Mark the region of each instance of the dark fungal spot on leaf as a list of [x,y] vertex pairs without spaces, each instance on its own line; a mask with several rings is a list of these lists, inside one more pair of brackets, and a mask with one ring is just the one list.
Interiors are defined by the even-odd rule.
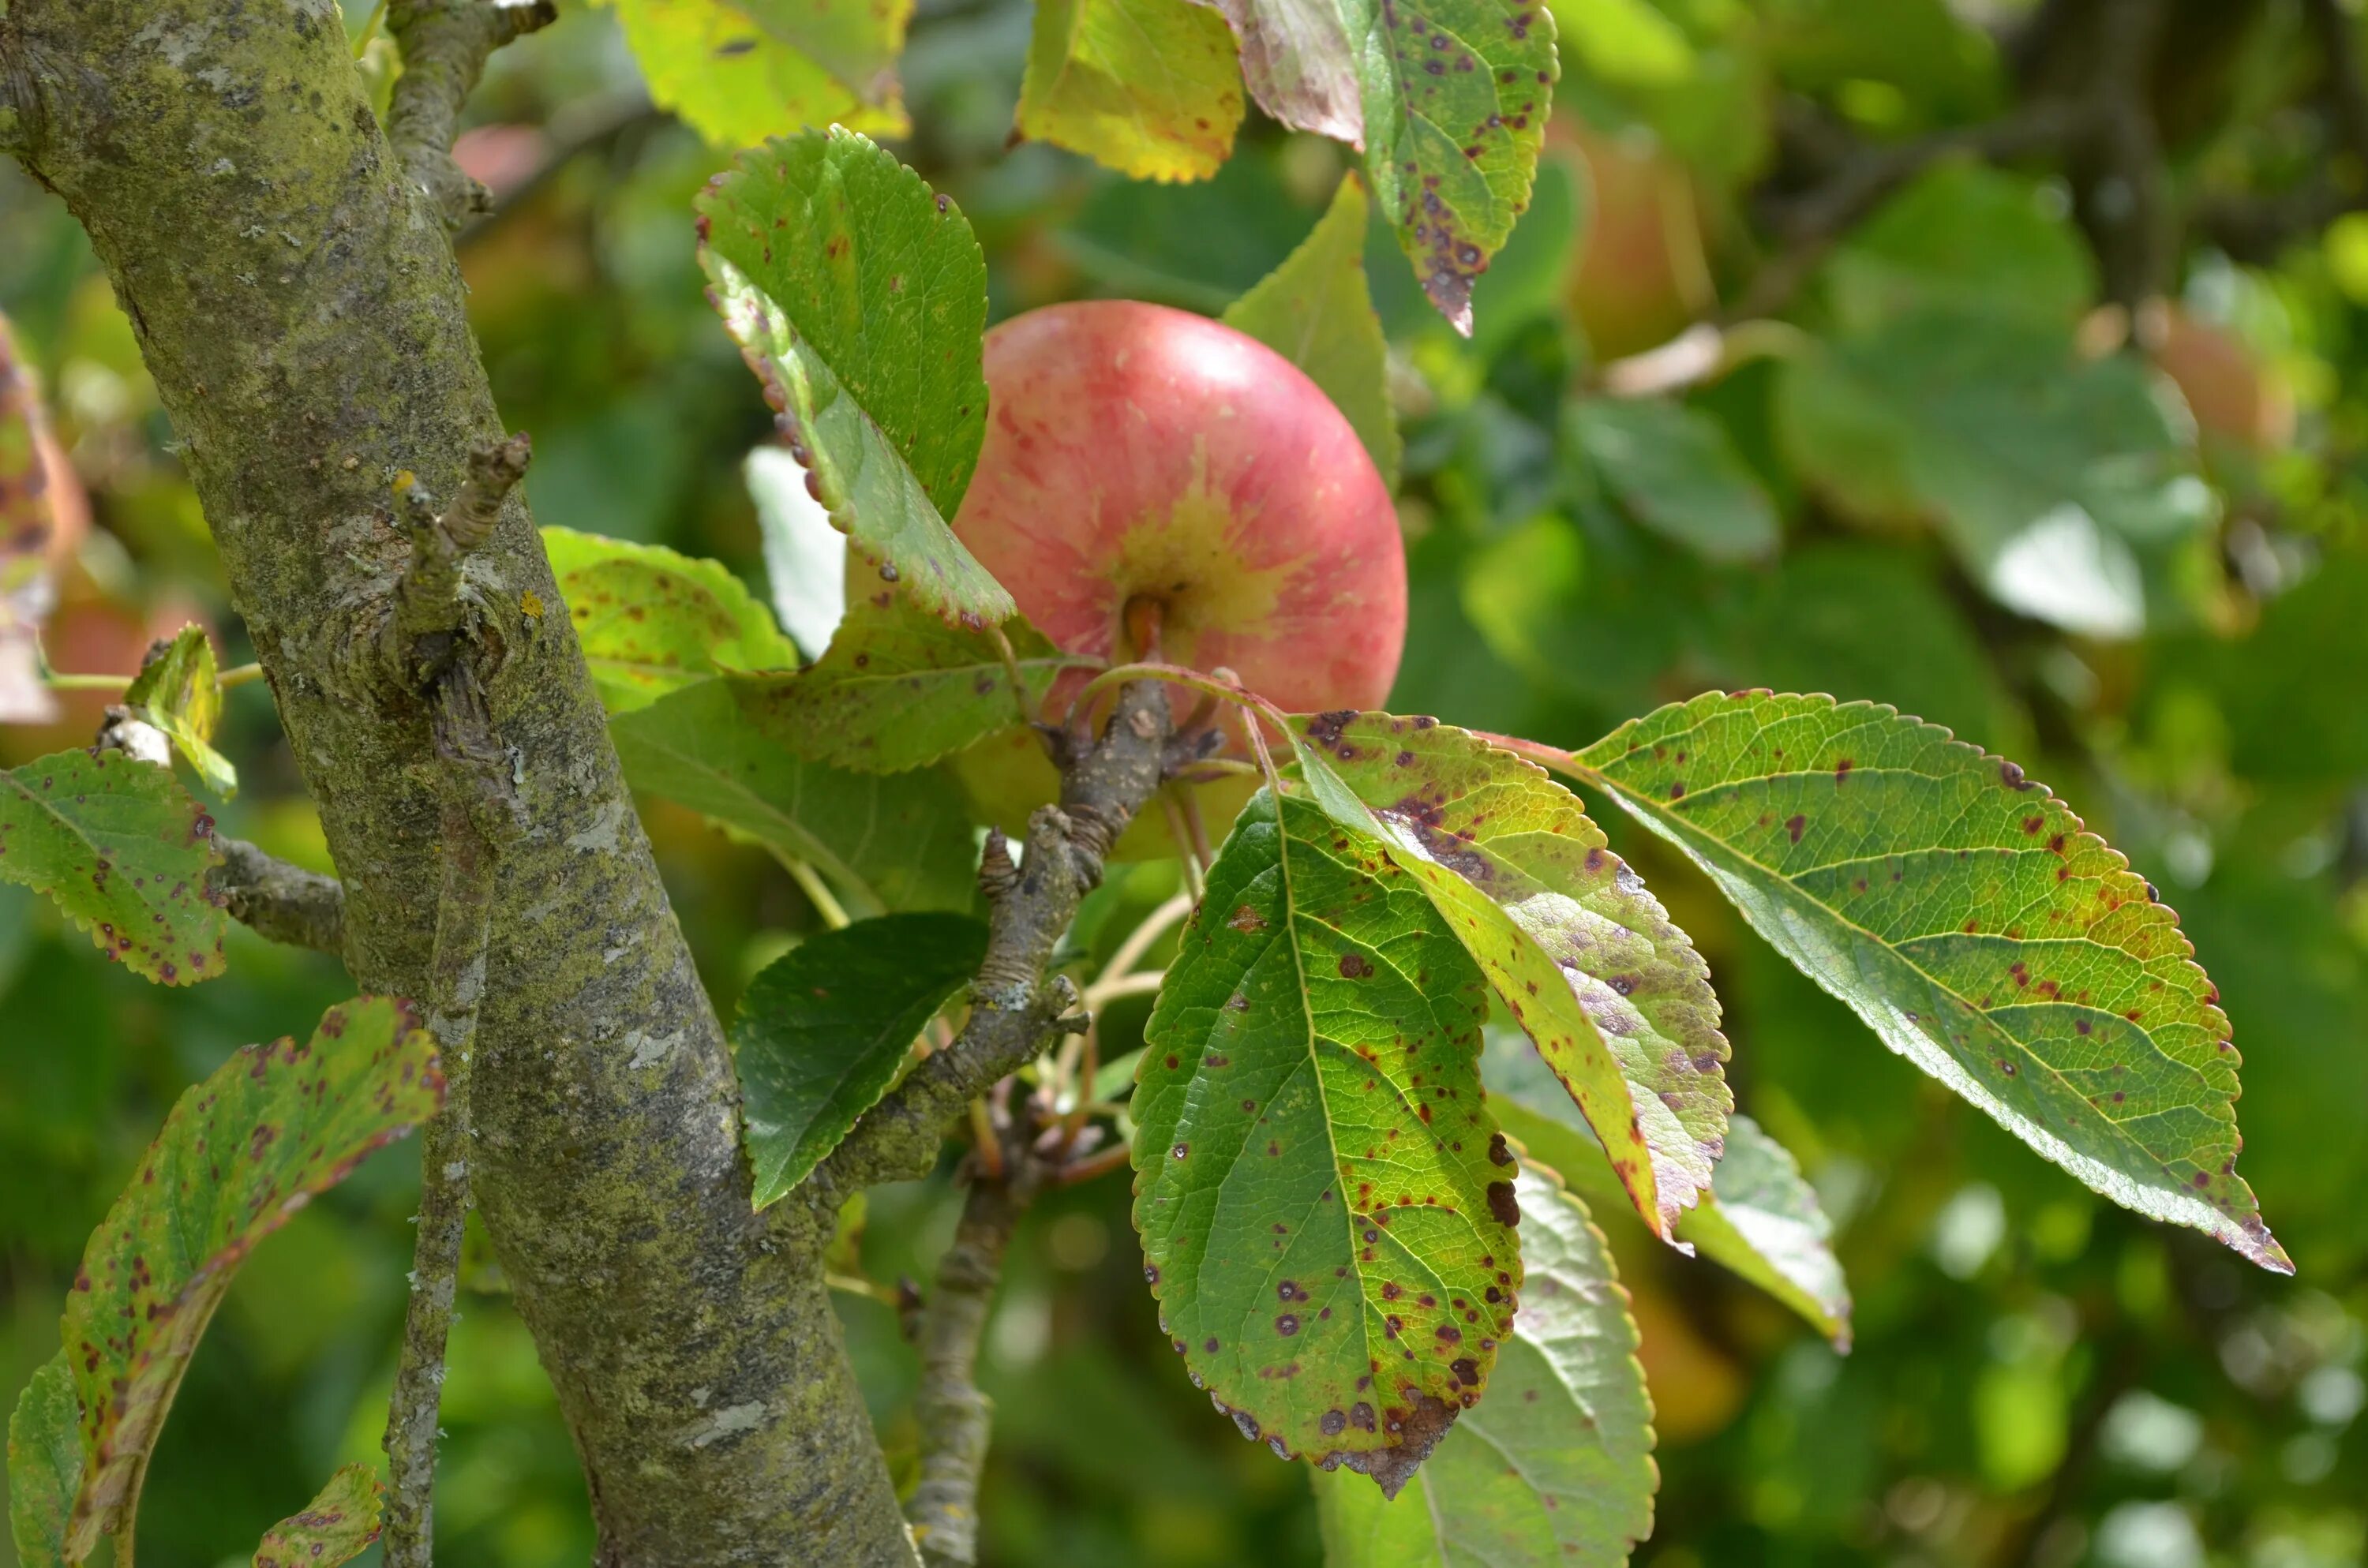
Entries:
[[1361,954],[1352,951],[1341,955],[1337,968],[1342,977],[1354,980],[1367,978],[1373,973],[1373,967]]
[[1491,1214],[1500,1225],[1509,1228],[1519,1226],[1520,1213],[1514,1186],[1511,1182],[1497,1181],[1489,1183],[1486,1190],[1486,1197]]

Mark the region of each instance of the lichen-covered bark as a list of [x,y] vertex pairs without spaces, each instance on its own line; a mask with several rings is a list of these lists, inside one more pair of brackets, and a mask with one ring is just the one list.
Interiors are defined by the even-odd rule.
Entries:
[[[345,956],[366,990],[423,996],[429,990],[438,878],[439,790],[426,703],[370,654],[408,549],[391,486],[407,470],[439,497],[461,494],[469,452],[503,436],[463,315],[461,285],[437,210],[404,176],[367,107],[331,0],[8,0],[0,8],[0,138],[84,222],[131,318],[179,440],[344,882]],[[584,1456],[606,1563],[901,1563],[913,1556],[823,1288],[811,1210],[796,1206],[769,1225],[751,1214],[729,1059],[636,821],[565,614],[527,611],[561,603],[522,503],[514,497],[468,569],[491,716],[512,766],[521,831],[500,847],[473,1085],[474,1167],[483,1214]]]

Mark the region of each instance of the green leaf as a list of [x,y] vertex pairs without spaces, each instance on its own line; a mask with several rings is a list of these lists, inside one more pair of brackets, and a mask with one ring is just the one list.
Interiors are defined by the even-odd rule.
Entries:
[[1657,1470],[1653,1458],[1652,1406],[1637,1353],[1639,1339],[1607,1246],[1580,1200],[1544,1173],[1524,1166],[1517,1183],[1526,1275],[1520,1312],[1500,1353],[1487,1402],[1465,1415],[1417,1478],[1420,1494],[1388,1500],[1335,1475],[1314,1474],[1327,1568],[1617,1568],[1651,1531]]
[[2095,292],[2094,267],[2085,243],[2041,181],[1963,159],[1944,161],[1930,168],[1848,234],[1823,266],[1824,292],[1846,331],[1866,331],[1893,317],[1931,306],[2004,312],[2069,328],[2087,309]]
[[2154,394],[2145,367],[2126,357],[2078,360],[2066,330],[2010,314],[1930,309],[1900,317],[1790,363],[1778,403],[1782,440],[1808,482],[1845,512],[1877,523],[1930,519],[1992,596],[2009,608],[2069,631],[2102,637],[2132,637],[2146,625],[2144,557],[2163,553],[2212,521],[2212,494],[2192,472],[2192,456]]
[[1684,404],[1655,399],[1589,398],[1566,404],[1568,437],[1609,492],[1641,525],[1714,562],[1763,559],[1775,551],[1781,537],[1775,507],[1717,421]]
[[1384,0],[1219,0],[1241,43],[1244,74],[1259,105],[1283,124],[1358,145],[1375,194],[1431,301],[1463,333],[1471,331],[1470,290],[1529,201],[1557,72],[1551,13],[1528,0],[1444,0],[1422,12]]
[[665,549],[554,527],[542,529],[545,549],[601,699],[612,714],[629,711],[725,670],[794,669],[800,662],[797,651],[742,583],[720,563]]
[[800,759],[763,735],[745,715],[728,685],[719,679],[690,687],[611,720],[610,733],[632,787],[673,800],[772,848],[813,865],[837,884],[851,914],[863,916],[897,909],[969,910],[974,899],[975,850],[962,790],[949,777],[936,771],[870,778]]
[[749,986],[732,1030],[745,1112],[745,1133],[755,1172],[755,1204],[761,1210],[793,1190],[888,1089],[918,1033],[949,997],[968,982],[985,955],[985,926],[972,918],[940,912],[883,915],[812,937],[763,971]]
[[1704,962],[1569,791],[1535,766],[1461,730],[1428,720],[1345,711],[1291,720],[1300,762],[1315,797],[1342,825],[1375,835],[1429,896],[1609,1148],[1628,1193],[1655,1233],[1667,1237],[1711,1184],[1733,1100],[1721,1071],[1728,1051]]
[[[1845,1351],[1850,1344],[1851,1298],[1830,1244],[1830,1225],[1791,1154],[1748,1118],[1737,1112],[1730,1118],[1725,1153],[1713,1172],[1713,1191],[1679,1220],[1675,1237],[1789,1306]],[[1596,1204],[1618,1204],[1627,1200],[1601,1145],[1528,1041],[1511,1030],[1492,1028],[1482,1064],[1492,1112],[1508,1136],[1578,1193]]]
[[12,771],[0,771],[0,877],[49,894],[110,959],[165,984],[193,983],[222,972],[223,915],[207,887],[208,869],[216,863],[211,818],[167,769],[118,754],[70,751],[46,756]]
[[19,1568],[63,1568],[67,1562],[66,1535],[74,1499],[80,1484],[83,1467],[79,1405],[63,1350],[40,1367],[18,1397],[9,1423],[6,1449],[11,1537]]
[[1700,864],[1753,926],[1802,971],[1853,1009],[1891,1046],[2103,1195],[2141,1213],[2203,1230],[2268,1269],[2292,1271],[2235,1168],[2237,1058],[2226,1018],[2175,916],[2123,859],[2018,767],[1886,707],[1808,696],[1711,693],[1632,722],[1579,755],[1524,744],[1525,752],[1598,787]]
[[753,145],[773,136],[836,123],[861,131],[899,137],[910,131],[893,68],[903,50],[912,9],[910,0],[886,0],[860,6],[802,4],[799,0],[613,0],[628,41],[658,106],[676,113],[713,144],[734,148]]
[[1040,0],[1016,117],[1019,134],[1079,153],[1133,178],[1169,181],[1210,178],[1228,157],[1244,109],[1236,46],[1231,30],[1218,12],[1190,0]]
[[1363,182],[1353,173],[1344,176],[1324,217],[1308,236],[1274,272],[1225,309],[1224,323],[1269,346],[1306,373],[1347,416],[1390,489],[1397,483],[1402,447],[1388,392],[1387,344],[1372,302],[1363,260],[1369,206]]
[[1288,1456],[1362,1471],[1395,1495],[1461,1412],[1482,1397],[1521,1282],[1510,1159],[1487,1116],[1476,1070],[1485,983],[1411,878],[1372,839],[1341,829],[1313,804],[1261,792],[1242,813],[1214,864],[1152,1014],[1135,1096],[1136,1221],[1163,1323],[1194,1378],[1250,1437]]
[[208,787],[225,799],[235,797],[237,783],[236,769],[210,744],[219,723],[222,699],[214,652],[202,626],[186,624],[159,654],[148,659],[124,693],[122,703],[166,735]]
[[62,1334],[80,1404],[84,1472],[68,1537],[71,1556],[87,1556],[103,1527],[130,1535],[147,1460],[197,1342],[246,1254],[313,1197],[340,1182],[366,1155],[437,1114],[445,1091],[432,1040],[410,1004],[367,996],[328,1010],[310,1041],[245,1047],[176,1104],[134,1176],[91,1237],[67,1302]]
[[[1005,665],[991,635],[951,626],[914,606],[904,596],[883,592],[851,607],[823,658],[802,674],[736,677],[732,684],[750,723],[793,754],[866,773],[891,773],[926,766],[1023,722]],[[1014,619],[1008,632],[1030,703],[1041,703],[1059,671],[1073,662],[1022,620]]]
[[778,412],[784,434],[837,525],[882,574],[948,620],[997,625],[1017,612],[1009,596],[956,539],[945,521],[957,510],[983,442],[987,402],[981,355],[986,307],[985,262],[965,218],[889,153],[860,135],[837,129],[775,142],[743,155],[697,199],[712,298]]
[[360,1555],[381,1535],[381,1516],[384,1488],[375,1474],[364,1465],[351,1464],[339,1468],[304,1511],[283,1520],[268,1531],[252,1561],[253,1568],[334,1568]]

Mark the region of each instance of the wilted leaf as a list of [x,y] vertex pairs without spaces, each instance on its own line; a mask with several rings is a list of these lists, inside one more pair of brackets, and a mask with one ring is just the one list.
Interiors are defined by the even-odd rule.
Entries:
[[0,877],[49,894],[108,958],[165,984],[191,983],[222,973],[224,916],[207,889],[207,872],[217,859],[212,844],[212,821],[168,770],[117,753],[70,751],[46,756],[12,771],[0,771]]
[[813,865],[837,885],[851,914],[860,916],[898,909],[968,910],[974,899],[975,851],[962,793],[951,778],[934,770],[889,777],[861,776],[801,759],[763,735],[745,715],[726,682],[716,680],[691,687],[611,720],[610,732],[631,786],[672,800],[764,844]]
[[2019,767],[1886,707],[1808,696],[1712,693],[1632,722],[1579,755],[1522,744],[1525,752],[1598,787],[1700,864],[1758,931],[1798,968],[1859,1014],[1884,1041],[2106,1197],[2145,1214],[2203,1230],[2267,1268],[2292,1271],[2235,1168],[2237,1057],[2214,991],[2171,913],[2123,859]]
[[17,1399],[8,1426],[6,1451],[11,1537],[19,1568],[64,1568],[67,1559],[65,1543],[71,1511],[83,1471],[79,1405],[63,1350],[39,1368]]
[[1016,118],[1020,134],[1087,155],[1131,177],[1167,180],[1206,179],[1228,158],[1244,109],[1235,43],[1223,16],[1193,0],[1042,0],[1035,8],[1032,37]]
[[1571,793],[1533,765],[1454,727],[1378,713],[1339,712],[1292,720],[1299,756],[1314,797],[1345,824],[1376,834],[1430,898],[1607,1145],[1627,1191],[1654,1231],[1666,1237],[1710,1184],[1733,1101],[1721,1070],[1728,1051],[1705,964],[1634,871],[1618,858]]
[[1365,1471],[1394,1495],[1463,1409],[1481,1399],[1521,1284],[1511,1161],[1485,1111],[1477,1070],[1485,983],[1410,876],[1391,863],[1378,841],[1339,828],[1315,805],[1266,793],[1247,807],[1208,875],[1206,894],[1183,935],[1151,1018],[1135,1096],[1136,1221],[1163,1323],[1195,1379],[1248,1435],[1278,1452]]
[[1656,399],[1589,398],[1566,404],[1568,435],[1596,476],[1629,514],[1645,527],[1713,562],[1747,561],[1771,555],[1781,540],[1775,508],[1757,478],[1715,420],[1681,403]]
[[799,653],[742,583],[718,562],[678,554],[675,551],[554,528],[542,529],[544,545],[601,700],[612,714],[629,711],[725,670],[795,669]]
[[[1713,1191],[1679,1221],[1676,1237],[1785,1303],[1844,1350],[1850,1345],[1851,1297],[1830,1244],[1830,1225],[1791,1154],[1746,1115],[1731,1115],[1725,1152],[1713,1172]],[[1514,1031],[1492,1028],[1483,1068],[1493,1114],[1508,1135],[1579,1194],[1599,1205],[1627,1200],[1601,1147],[1529,1042]]]
[[1360,147],[1375,194],[1431,301],[1462,333],[1471,331],[1470,290],[1529,201],[1557,71],[1552,17],[1543,4],[1522,0],[1446,0],[1423,13],[1383,0],[1219,0],[1241,41],[1244,75],[1261,107],[1284,124]]
[[341,1466],[304,1511],[283,1520],[268,1531],[254,1557],[252,1568],[332,1568],[354,1559],[379,1539],[384,1488],[375,1474],[363,1465]]
[[1351,173],[1342,178],[1329,208],[1312,233],[1272,274],[1225,309],[1223,319],[1228,324],[1266,344],[1305,372],[1346,415],[1389,488],[1396,486],[1402,446],[1388,392],[1387,344],[1373,306],[1363,261],[1369,206],[1362,180]]
[[1651,1531],[1657,1470],[1653,1459],[1652,1406],[1637,1355],[1638,1336],[1608,1249],[1580,1200],[1544,1173],[1524,1166],[1518,1180],[1526,1280],[1512,1335],[1501,1347],[1487,1402],[1466,1414],[1417,1477],[1419,1494],[1387,1500],[1338,1476],[1315,1475],[1327,1568],[1617,1568]]
[[1792,362],[1777,402],[1782,438],[1805,478],[1845,511],[1877,521],[1930,520],[2000,604],[2072,631],[2108,637],[2134,636],[2146,625],[2145,563],[2210,522],[2214,502],[2139,364],[2121,357],[2078,361],[2066,329],[2015,314],[1933,309],[1904,315]]
[[197,1342],[245,1255],[316,1195],[341,1181],[366,1155],[437,1114],[445,1092],[433,1042],[408,1003],[364,997],[331,1009],[305,1046],[290,1040],[241,1049],[211,1077],[184,1093],[131,1181],[91,1237],[67,1302],[62,1333],[80,1405],[85,1471],[68,1537],[73,1556],[87,1555],[103,1527],[129,1534],[147,1460]]
[[892,582],[902,578],[915,599],[951,621],[999,624],[1016,612],[1010,597],[955,538],[946,521],[958,508],[983,442],[987,402],[981,356],[986,306],[985,262],[968,223],[947,199],[865,137],[837,129],[778,141],[745,154],[697,199],[712,299],[777,410],[786,437],[837,524]]
[[760,1210],[793,1190],[889,1087],[919,1031],[946,1000],[973,975],[985,953],[985,927],[974,919],[943,913],[909,913],[868,919],[811,937],[763,971],[748,986],[732,1031],[744,1108],[745,1135],[755,1169],[755,1203]]
[[[823,658],[803,673],[736,678],[731,683],[749,721],[765,735],[799,756],[867,773],[891,773],[925,766],[1023,722],[1000,653],[990,634],[955,627],[911,605],[903,596],[883,594],[851,606]],[[1021,619],[1006,629],[1031,703],[1042,701],[1058,671],[1072,662]]]
[[625,36],[658,106],[675,112],[712,143],[730,148],[748,147],[773,136],[834,124],[883,135],[904,135],[910,128],[894,74],[911,15],[911,0],[883,0],[863,5],[812,5],[794,0],[614,0]]
[[226,799],[235,795],[237,780],[234,767],[210,744],[220,721],[222,696],[214,651],[202,626],[191,624],[184,626],[161,653],[147,661],[124,693],[123,704],[164,733],[210,788]]

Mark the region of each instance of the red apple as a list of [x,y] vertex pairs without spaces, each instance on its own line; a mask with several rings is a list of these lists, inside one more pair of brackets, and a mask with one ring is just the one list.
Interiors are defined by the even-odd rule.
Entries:
[[[1407,609],[1404,550],[1390,493],[1344,415],[1302,371],[1264,345],[1212,319],[1133,301],[1050,306],[1010,320],[987,335],[984,354],[991,412],[981,460],[952,528],[1039,629],[1064,650],[1114,660],[1155,655],[1128,629],[1157,626],[1157,658],[1202,669],[1231,668],[1247,687],[1290,712],[1383,706],[1398,668]],[[1025,734],[988,743],[963,759],[962,773],[991,814],[1007,824],[1052,796],[1052,775]],[[1056,686],[1048,719],[1061,717],[1082,676]],[[1131,847],[1147,851],[1164,834],[1145,834]]]

